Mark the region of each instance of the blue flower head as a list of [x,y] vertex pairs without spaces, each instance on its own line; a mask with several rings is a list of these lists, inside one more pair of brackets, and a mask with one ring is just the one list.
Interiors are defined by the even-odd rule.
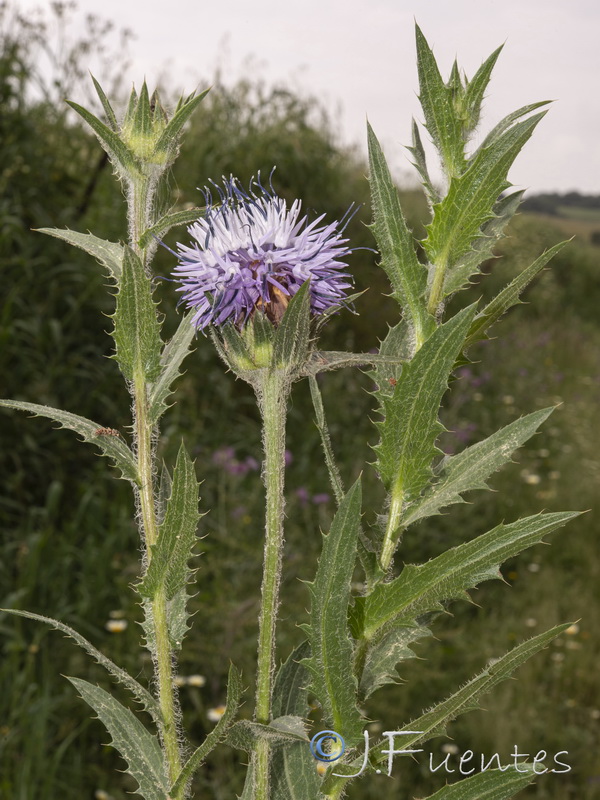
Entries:
[[340,221],[322,225],[324,214],[309,223],[306,215],[301,218],[301,201],[295,200],[289,209],[285,200],[276,195],[272,187],[264,188],[259,177],[251,181],[248,191],[244,190],[236,178],[223,179],[223,188],[215,185],[219,196],[219,203],[214,205],[211,189],[204,189],[207,206],[205,216],[187,228],[192,241],[189,245],[177,244],[178,263],[173,272],[183,304],[194,311],[193,324],[202,331],[209,325],[220,326],[230,321],[240,328],[256,312],[262,312],[275,324],[279,323],[290,299],[308,279],[311,310],[315,316],[343,302],[352,284],[343,259],[352,252],[343,234],[350,212]]

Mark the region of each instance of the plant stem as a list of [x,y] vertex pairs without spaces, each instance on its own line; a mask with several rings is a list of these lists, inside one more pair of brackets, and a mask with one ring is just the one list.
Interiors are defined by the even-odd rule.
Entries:
[[384,573],[388,571],[397,545],[400,532],[400,521],[402,512],[403,500],[403,491],[392,492],[388,514],[385,534],[380,559],[380,565]]
[[[181,762],[177,731],[177,719],[174,694],[174,685],[172,667],[172,650],[168,633],[166,596],[163,588],[156,596],[152,603],[152,618],[156,650],[155,655],[155,665],[159,704],[162,715],[162,738],[167,757],[170,777],[173,782],[180,772]],[[137,444],[138,471],[141,485],[139,495],[142,524],[148,562],[152,559],[152,546],[156,543],[158,536],[158,528],[154,498],[153,473],[152,429],[148,421],[147,410],[147,385],[143,376],[134,382],[135,416],[135,428]]]
[[427,306],[427,310],[431,315],[435,316],[442,299],[443,286],[446,273],[447,265],[445,257],[442,260],[435,264],[435,271],[433,280],[431,287]]
[[[174,691],[172,646],[169,639],[166,596],[163,588],[152,601],[151,612],[151,623],[154,628],[155,654],[155,671],[159,704],[162,716],[161,737],[165,752],[171,781],[175,780],[181,769],[181,755],[178,741],[176,703]],[[134,400],[134,451],[137,457],[138,473],[140,479],[139,502],[142,524],[142,534],[145,544],[146,557],[149,565],[152,558],[152,546],[156,544],[158,537],[158,524],[156,512],[154,485],[154,457],[152,440],[153,428],[148,417],[148,383],[141,369],[133,381],[132,392]],[[147,252],[138,243],[143,233],[151,224],[151,211],[153,204],[153,190],[149,179],[143,179],[133,186],[130,202],[130,244],[145,265]]]
[[[263,420],[263,441],[265,456],[263,476],[266,492],[266,533],[264,555],[261,608],[259,622],[259,632],[255,718],[258,723],[269,724],[271,715],[272,681],[275,659],[275,633],[282,560],[283,537],[285,443],[285,425],[288,390],[287,383],[276,371],[265,371],[265,376],[260,389],[257,393]],[[258,800],[267,800],[269,796],[269,765],[270,755],[268,741],[259,738],[255,754],[254,783],[254,797]]]

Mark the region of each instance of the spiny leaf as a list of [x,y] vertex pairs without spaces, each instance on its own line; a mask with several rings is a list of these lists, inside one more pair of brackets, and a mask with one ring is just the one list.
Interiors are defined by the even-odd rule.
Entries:
[[310,335],[310,282],[306,281],[291,299],[276,331],[273,347],[272,365],[276,368],[281,367],[296,369],[304,365],[309,351]]
[[254,722],[247,720],[241,720],[235,723],[228,731],[227,740],[232,747],[251,753],[255,750],[257,739],[266,739],[272,747],[300,743],[307,744],[308,740],[305,729],[305,724],[302,718],[297,716],[284,716],[273,720],[269,725]]
[[520,295],[526,287],[556,253],[560,251],[569,241],[563,241],[546,251],[528,267],[524,270],[487,305],[474,319],[465,343],[465,349],[473,344],[486,338],[486,331],[503,316],[508,309],[519,302]]
[[480,237],[475,240],[471,250],[462,257],[452,269],[446,273],[443,288],[443,295],[447,296],[462,288],[468,284],[472,276],[477,273],[484,262],[493,256],[494,247],[518,209],[524,192],[517,191],[500,198],[494,206],[493,215],[482,227]]
[[[408,749],[415,745],[445,733],[447,724],[461,714],[476,708],[481,697],[491,690],[494,686],[510,677],[515,670],[566,630],[570,622],[556,627],[519,645],[489,666],[455,693],[423,715],[404,726],[405,730],[419,731],[419,734],[407,734],[402,736],[402,748]],[[342,787],[352,778],[329,775],[324,783],[323,790],[325,794],[341,793]],[[370,760],[373,766],[387,761],[388,740],[386,740],[370,750]],[[336,765],[336,773],[347,772],[350,777],[362,767],[362,756],[349,764]]]
[[364,604],[364,637],[371,640],[381,631],[389,626],[414,625],[415,619],[427,613],[442,610],[442,601],[463,597],[467,600],[466,590],[476,586],[483,581],[500,577],[499,567],[502,562],[529,547],[542,541],[544,536],[555,530],[577,516],[579,512],[557,512],[530,516],[507,525],[501,524],[471,541],[450,549],[421,566],[406,565],[398,578],[386,584],[379,584],[367,598],[357,598],[357,604]]
[[536,774],[533,766],[526,763],[520,762],[518,771],[513,767],[507,771],[497,770],[487,771],[446,786],[423,800],[508,800],[534,781]]
[[387,684],[398,683],[397,665],[402,661],[417,657],[409,645],[432,634],[429,628],[421,625],[409,627],[395,628],[385,635],[373,646],[369,648],[363,669],[360,678],[359,690],[361,699],[367,699],[378,689]]
[[170,395],[172,391],[171,387],[174,381],[181,375],[180,368],[183,361],[191,351],[190,347],[196,332],[192,320],[194,312],[190,311],[181,321],[174,336],[164,347],[160,360],[161,371],[156,381],[149,389],[148,406],[148,412],[150,424],[155,424],[168,407],[166,400]]
[[133,120],[133,126],[135,135],[144,138],[149,138],[152,133],[152,116],[150,108],[150,100],[146,81],[144,81],[140,93],[138,102]]
[[468,134],[475,129],[479,121],[482,103],[486,89],[489,83],[493,69],[500,54],[503,48],[503,44],[492,53],[480,67],[474,77],[467,84],[465,94],[465,103],[469,112],[469,123]]
[[[568,628],[570,624],[563,624],[549,630],[520,644],[489,666],[455,693],[418,718],[406,724],[407,730],[422,731],[419,735],[402,737],[403,746],[409,747],[418,742],[426,741],[445,732],[447,724],[459,715],[476,707],[481,697],[490,691],[497,684],[510,677],[515,670],[559,636]],[[381,760],[385,758],[382,753]]]
[[123,247],[119,244],[101,239],[91,234],[85,234],[74,231],[51,228],[41,228],[37,231],[65,241],[87,252],[99,261],[107,270],[109,275],[117,284],[120,280],[122,271]]
[[425,310],[424,298],[427,276],[426,268],[418,261],[412,235],[407,226],[402,211],[397,190],[393,183],[387,164],[379,143],[370,125],[368,125],[369,169],[374,220],[373,231],[381,256],[381,266],[389,278],[392,288],[392,296],[402,307],[404,315],[410,320],[414,329],[417,342],[421,344],[435,325]]
[[379,349],[381,360],[375,363],[375,369],[369,373],[377,387],[373,392],[378,401],[380,406],[384,403],[384,398],[392,396],[403,368],[403,364],[411,359],[414,349],[414,339],[410,327],[404,319],[397,324],[389,328],[388,332]]
[[360,482],[358,480],[349,491],[339,507],[332,522],[330,532],[324,539],[323,548],[314,582],[310,584],[311,600],[310,625],[305,626],[311,648],[311,656],[302,662],[311,673],[311,686],[323,709],[324,719],[350,743],[359,740],[362,732],[361,716],[356,706],[356,680],[353,674],[354,647],[348,631],[348,608],[350,600],[350,590],[360,526],[361,498]]
[[312,377],[322,372],[350,367],[381,366],[396,370],[407,357],[403,359],[397,356],[387,356],[381,353],[353,353],[341,351],[313,351],[305,365],[302,371],[303,375]]
[[461,311],[433,333],[409,363],[405,364],[391,396],[383,398],[384,421],[376,423],[382,437],[374,449],[379,459],[376,465],[384,485],[397,497],[402,495],[404,505],[418,496],[431,475],[432,462],[436,452],[435,441],[443,429],[438,417],[440,402],[446,390],[449,376],[457,356],[461,351],[474,314],[474,306]]
[[180,105],[162,133],[154,149],[158,152],[162,151],[166,152],[176,146],[181,130],[190,117],[193,112],[208,93],[208,89],[195,96],[191,95]]
[[168,800],[168,785],[165,766],[160,746],[156,736],[151,735],[131,711],[122,705],[104,690],[81,679],[70,677],[66,677],[80,693],[82,697],[95,711],[112,737],[112,745],[128,763],[127,771],[139,784],[138,792],[146,800]]
[[33,403],[7,400],[0,400],[0,407],[26,411],[38,416],[49,418],[59,423],[62,428],[70,429],[82,436],[84,440],[98,446],[104,455],[114,459],[115,465],[122,473],[121,477],[139,483],[136,460],[130,449],[115,431],[101,426],[97,423],[67,411]]
[[520,118],[544,106],[548,106],[551,101],[539,101],[520,108],[504,117],[487,135],[478,149],[473,154],[470,159],[471,162],[477,157],[480,151],[490,146],[507,130]]
[[554,408],[546,408],[522,417],[483,440],[467,448],[457,455],[445,457],[438,470],[439,478],[438,482],[430,486],[423,495],[407,508],[402,524],[407,527],[417,521],[436,514],[451,504],[463,502],[461,494],[467,491],[488,488],[486,481],[491,475],[510,459],[511,454],[532,436],[552,412]]
[[501,193],[508,187],[507,176],[510,166],[546,112],[542,112],[520,122],[507,130],[487,147],[479,150],[464,173],[452,179],[446,196],[434,209],[433,219],[427,230],[428,234],[423,244],[430,262],[440,268],[450,270],[455,267],[461,258],[470,251],[474,243],[481,235],[481,227],[493,216],[493,208]]
[[182,796],[186,786],[208,755],[225,737],[236,716],[243,690],[241,675],[234,665],[230,664],[227,688],[227,695],[225,711],[213,730],[209,732],[202,744],[190,755],[173,785],[170,794],[175,800]]
[[163,216],[151,227],[144,232],[139,241],[140,247],[145,248],[155,239],[163,236],[174,227],[195,222],[204,214],[204,208],[195,207],[193,208],[167,214]]
[[164,589],[167,600],[171,600],[189,583],[190,571],[188,564],[196,539],[196,530],[200,515],[198,511],[198,485],[193,464],[182,443],[179,451],[173,475],[172,490],[167,506],[164,521],[160,526],[157,543],[151,547],[151,559],[146,573],[136,589],[145,597],[154,598],[159,590]]
[[104,110],[110,127],[113,131],[117,132],[119,127],[112,107],[104,91],[94,76],[91,75],[92,80],[95,88]]
[[413,118],[412,125],[412,146],[407,148],[414,158],[413,165],[417,170],[420,176],[430,206],[439,202],[441,198],[439,193],[432,183],[427,166],[425,152],[417,123]]
[[444,84],[432,52],[418,25],[416,29],[417,61],[420,93],[419,98],[424,114],[426,127],[441,157],[445,172],[451,177],[461,173],[464,161],[464,143],[459,122],[453,106],[451,90]]
[[126,247],[124,253],[122,279],[120,289],[116,297],[116,305],[113,336],[116,344],[116,359],[125,378],[132,381],[142,378],[148,381],[153,381],[160,375],[162,342],[160,336],[160,327],[154,302],[152,298],[152,284],[139,257],[131,248]]
[[66,101],[90,126],[98,138],[102,146],[109,156],[114,166],[120,171],[131,172],[138,172],[138,166],[134,155],[121,139],[118,134],[102,122],[90,112],[75,102],[70,101]]
[[95,647],[77,631],[63,623],[54,619],[30,612],[14,609],[0,609],[0,612],[12,614],[44,623],[70,637],[84,650],[111,674],[116,680],[124,685],[151,716],[156,724],[160,723],[162,716],[157,702],[151,694],[123,669],[119,667]]

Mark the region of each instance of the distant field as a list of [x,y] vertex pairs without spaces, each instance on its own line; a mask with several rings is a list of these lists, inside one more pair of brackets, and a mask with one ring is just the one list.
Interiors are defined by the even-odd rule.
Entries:
[[587,242],[591,242],[591,237],[596,231],[600,237],[600,209],[590,209],[565,206],[561,206],[560,209],[561,216],[557,216],[534,212],[524,212],[527,216],[555,226],[569,236],[575,236]]

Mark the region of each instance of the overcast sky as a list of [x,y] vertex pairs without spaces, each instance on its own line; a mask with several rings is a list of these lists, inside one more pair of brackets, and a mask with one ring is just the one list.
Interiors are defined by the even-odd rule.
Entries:
[[[118,27],[130,27],[136,36],[131,45],[131,80],[139,84],[145,75],[151,85],[160,73],[169,73],[171,84],[186,91],[208,84],[217,64],[228,82],[249,73],[270,82],[284,82],[303,93],[316,95],[338,117],[341,140],[364,146],[367,115],[399,176],[410,167],[403,145],[410,144],[410,117],[419,115],[413,21],[417,19],[439,62],[445,78],[456,55],[468,75],[502,42],[506,43],[489,88],[481,132],[519,106],[542,99],[557,100],[510,173],[513,183],[536,191],[573,189],[600,194],[600,4],[595,0],[329,0],[210,0],[101,0],[78,0],[79,14],[94,13],[113,20]],[[42,5],[49,0],[15,0],[21,9]]]

